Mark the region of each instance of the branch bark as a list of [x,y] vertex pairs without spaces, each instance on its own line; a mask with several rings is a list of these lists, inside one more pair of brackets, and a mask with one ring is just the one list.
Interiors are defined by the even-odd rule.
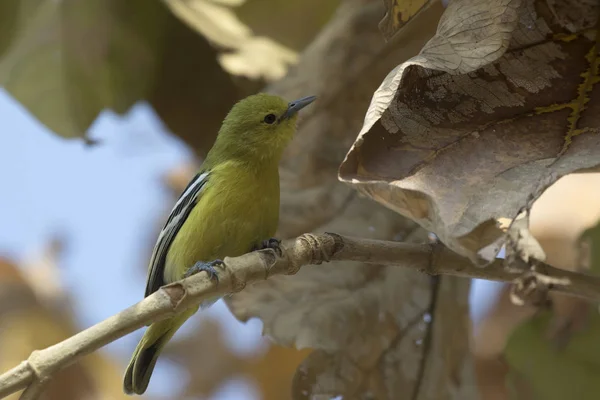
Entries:
[[[295,274],[302,266],[332,261],[360,261],[366,263],[384,265],[396,265],[420,271],[432,275],[446,275],[509,282],[521,277],[522,272],[515,272],[505,269],[502,260],[497,260],[487,268],[480,268],[440,244],[410,244],[398,242],[347,237],[332,233],[306,234],[282,243],[282,252],[279,256],[272,250],[264,250],[233,258],[225,258],[224,266],[218,267],[219,282],[209,279],[206,274],[198,274],[165,286],[133,306],[57,344],[42,350],[35,350],[28,359],[0,376],[0,399],[29,386],[22,398],[32,399],[36,398],[42,383],[50,379],[54,373],[94,351],[146,325],[169,317],[187,308],[201,303],[214,297],[240,291],[248,284],[279,274]],[[546,277],[563,284],[551,285],[549,289],[600,302],[600,278],[558,269],[542,263],[538,268],[542,280]]]

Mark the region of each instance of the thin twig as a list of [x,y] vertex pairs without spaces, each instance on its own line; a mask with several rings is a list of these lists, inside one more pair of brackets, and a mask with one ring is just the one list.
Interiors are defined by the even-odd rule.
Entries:
[[39,399],[51,378],[47,376],[46,378],[33,381],[23,392],[19,398],[19,400],[35,400]]
[[[330,261],[359,261],[372,264],[393,265],[409,268],[433,275],[448,275],[511,282],[520,277],[522,272],[512,272],[505,269],[500,259],[486,268],[475,267],[470,261],[443,247],[436,249],[435,261],[431,264],[431,254],[435,247],[428,244],[413,244],[346,237],[331,233],[319,234],[305,234],[295,239],[283,242],[281,257],[271,250],[263,250],[224,260],[225,268],[218,268],[219,283],[209,279],[207,274],[199,274],[165,286],[136,304],[113,316],[59,343],[42,350],[34,351],[28,359],[0,376],[0,399],[27,387],[35,382],[46,381],[55,373],[86,355],[146,325],[169,317],[185,309],[213,298],[242,290],[246,284],[266,279],[277,274],[295,274],[302,266]],[[600,302],[600,278],[554,268],[541,263],[536,271],[541,277],[560,278],[553,281],[568,283],[564,285],[554,285],[549,289]],[[34,394],[38,388],[32,388]]]

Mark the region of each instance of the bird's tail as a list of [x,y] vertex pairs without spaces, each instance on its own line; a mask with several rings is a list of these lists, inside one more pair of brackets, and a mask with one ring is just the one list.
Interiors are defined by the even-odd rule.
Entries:
[[143,394],[147,388],[158,357],[165,345],[188,318],[197,311],[194,307],[174,317],[151,324],[142,337],[133,354],[124,376],[123,389],[126,394]]

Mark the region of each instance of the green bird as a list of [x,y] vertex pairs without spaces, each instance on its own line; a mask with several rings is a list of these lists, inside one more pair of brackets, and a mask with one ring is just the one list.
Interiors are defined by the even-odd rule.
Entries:
[[[316,100],[314,96],[305,97],[289,103],[277,96],[261,93],[247,97],[235,104],[223,122],[215,142],[198,172],[192,179],[175,204],[158,238],[150,260],[145,296],[150,295],[164,285],[205,270],[214,279],[217,272],[212,268],[226,256],[233,257],[258,249],[278,246],[280,242],[272,238],[276,231],[279,217],[280,191],[278,166],[284,150],[296,132],[297,112]],[[188,318],[198,311],[199,307],[193,307],[171,318],[151,324],[136,347],[124,376],[124,391],[128,394],[143,394],[146,390],[158,357],[165,345]]]

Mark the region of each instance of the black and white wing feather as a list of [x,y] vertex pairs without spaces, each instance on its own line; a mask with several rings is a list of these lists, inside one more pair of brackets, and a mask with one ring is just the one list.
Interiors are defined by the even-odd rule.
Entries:
[[164,226],[159,235],[150,260],[148,277],[145,296],[150,295],[164,285],[164,274],[167,252],[175,237],[191,211],[197,203],[202,191],[205,186],[211,172],[207,171],[198,173],[190,182],[183,192],[174,206]]

